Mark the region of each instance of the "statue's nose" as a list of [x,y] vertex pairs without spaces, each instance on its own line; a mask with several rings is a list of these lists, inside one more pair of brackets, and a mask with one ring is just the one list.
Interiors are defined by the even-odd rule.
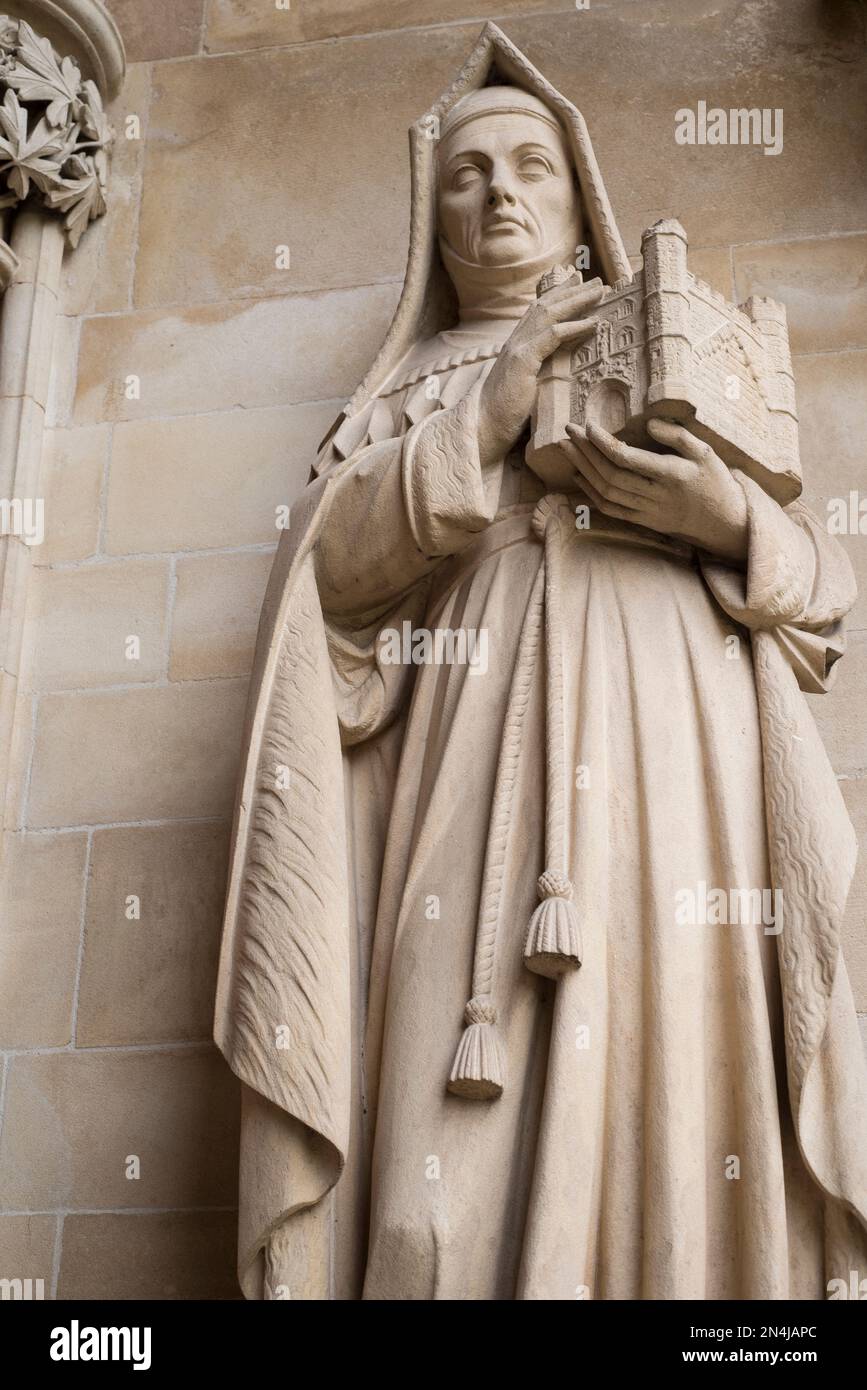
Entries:
[[495,185],[490,188],[487,200],[487,205],[492,208],[497,206],[501,202],[508,204],[510,206],[515,206],[517,200],[512,192],[506,188],[500,185]]

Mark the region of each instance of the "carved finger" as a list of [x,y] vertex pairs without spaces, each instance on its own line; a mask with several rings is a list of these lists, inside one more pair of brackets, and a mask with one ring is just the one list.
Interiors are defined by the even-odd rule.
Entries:
[[569,440],[560,440],[557,445],[569,461],[578,469],[582,460],[581,452],[578,446]]
[[685,457],[697,463],[707,463],[714,452],[708,444],[698,438],[682,425],[662,419],[652,419],[647,422],[648,433],[655,439],[667,447],[674,448]]
[[623,489],[599,471],[586,451],[579,445],[572,445],[575,449],[574,464],[582,480],[591,486],[598,497],[611,504],[621,506],[628,511],[634,511],[641,499]]
[[672,460],[663,456],[625,444],[598,425],[588,422],[586,430],[591,442],[610,460],[622,468],[630,470],[649,478],[660,480],[670,479],[675,475]]
[[587,292],[599,296],[604,290],[604,286],[602,281],[598,276],[588,281],[582,281],[578,276],[574,275],[543,293],[539,298],[541,303],[550,304],[557,304],[561,299],[573,297],[582,292]]
[[636,513],[628,508],[610,500],[599,493],[587,479],[586,475],[582,475],[583,490],[591,504],[591,508],[611,518],[632,522],[636,522]]
[[567,318],[578,318],[583,310],[595,307],[601,299],[604,289],[600,281],[596,280],[584,285],[572,286],[570,282],[558,287],[542,297],[539,302],[544,308],[551,321],[560,322]]
[[[559,448],[573,465],[580,477],[582,483],[586,483],[588,476],[598,495],[613,503],[620,503],[625,506],[633,507],[640,499],[634,494],[613,484],[603,475],[594,473],[593,461],[589,456],[589,445],[584,445],[568,440],[560,440]],[[628,478],[633,479],[634,475],[629,474]]]
[[553,344],[543,355],[547,356],[565,343],[576,343],[592,336],[595,332],[598,320],[590,318],[553,324],[539,335],[541,340],[548,340]]
[[600,476],[629,495],[637,499],[649,499],[658,487],[659,482],[633,470],[621,468],[604,455],[588,438],[585,430],[581,427],[570,423],[566,427],[568,435],[594,466]]

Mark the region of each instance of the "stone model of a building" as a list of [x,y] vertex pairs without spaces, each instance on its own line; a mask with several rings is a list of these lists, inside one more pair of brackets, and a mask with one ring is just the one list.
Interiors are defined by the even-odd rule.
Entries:
[[600,320],[594,337],[576,347],[565,347],[553,354],[542,373],[526,460],[552,486],[567,487],[572,479],[568,463],[556,445],[566,437],[565,424],[594,421],[631,444],[654,447],[644,427],[650,417],[665,417],[684,422],[717,451],[730,466],[742,469],[782,505],[795,500],[801,489],[795,393],[784,306],[771,298],[752,296],[741,307],[730,303],[687,270],[687,235],[677,220],[662,220],[642,235],[643,269],[609,287],[593,316]]

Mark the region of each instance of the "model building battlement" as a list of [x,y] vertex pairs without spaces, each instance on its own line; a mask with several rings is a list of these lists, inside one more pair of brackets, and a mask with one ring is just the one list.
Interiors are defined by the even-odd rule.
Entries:
[[[557,444],[566,437],[566,424],[594,421],[630,444],[658,449],[646,432],[646,421],[654,416],[678,420],[713,447],[729,466],[740,468],[783,505],[797,498],[801,489],[795,393],[784,306],[773,299],[754,296],[738,307],[687,270],[687,237],[679,221],[663,220],[644,232],[642,240],[643,269],[607,288],[593,315],[599,320],[595,336],[577,347],[566,346],[551,356],[541,373],[526,461],[549,486],[560,488],[574,487],[574,474]],[[565,278],[569,271],[553,272],[555,280]],[[539,292],[554,281],[545,276]]]

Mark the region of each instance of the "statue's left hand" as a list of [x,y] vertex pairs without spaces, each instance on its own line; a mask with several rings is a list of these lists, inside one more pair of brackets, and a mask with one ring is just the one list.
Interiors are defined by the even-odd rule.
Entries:
[[660,454],[624,444],[598,425],[588,424],[586,430],[574,425],[567,426],[571,444],[564,442],[561,447],[573,463],[591,504],[604,514],[683,539],[719,557],[737,563],[746,558],[748,533],[747,504],[743,489],[715,452],[683,426],[660,419],[647,422],[651,437],[678,452]]

